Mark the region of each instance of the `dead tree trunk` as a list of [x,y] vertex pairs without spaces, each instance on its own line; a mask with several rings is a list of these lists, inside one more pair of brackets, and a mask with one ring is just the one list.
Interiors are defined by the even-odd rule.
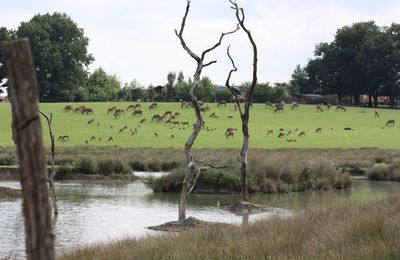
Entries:
[[12,42],[4,45],[5,65],[8,75],[10,86],[11,96],[12,114],[13,118],[12,123],[13,137],[16,143],[21,173],[21,181],[23,197],[23,210],[25,218],[26,242],[27,259],[55,259],[54,248],[54,237],[52,229],[47,183],[45,160],[45,155],[42,140],[42,130],[39,119],[38,94],[37,80],[29,44],[27,39]]
[[258,60],[257,55],[257,47],[252,36],[250,32],[245,25],[245,17],[243,9],[238,6],[236,2],[229,0],[232,5],[232,9],[234,9],[236,14],[237,19],[241,29],[245,32],[252,46],[253,50],[253,67],[252,80],[251,85],[249,91],[245,95],[246,98],[244,106],[244,111],[241,105],[238,96],[230,84],[230,79],[233,72],[237,71],[235,64],[229,52],[229,46],[227,52],[227,53],[232,63],[233,67],[229,73],[227,80],[225,85],[231,92],[234,97],[234,99],[239,111],[242,123],[243,142],[242,147],[240,153],[240,157],[241,185],[241,200],[248,200],[247,169],[247,157],[249,146],[249,141],[250,137],[249,132],[249,116],[254,90],[257,84],[257,64]]
[[188,198],[195,185],[201,170],[201,168],[195,161],[191,152],[191,149],[196,139],[200,132],[203,125],[203,118],[201,112],[199,103],[196,96],[196,92],[200,79],[203,68],[217,62],[215,60],[207,63],[204,63],[205,56],[220,45],[224,36],[236,32],[238,28],[230,32],[222,33],[219,40],[216,44],[202,52],[201,56],[199,56],[192,51],[187,45],[183,37],[183,33],[190,8],[191,1],[187,0],[186,10],[182,21],[180,31],[175,30],[175,33],[179,39],[184,50],[196,61],[197,65],[193,78],[193,82],[189,92],[193,106],[194,107],[197,120],[192,133],[185,144],[185,153],[188,164],[188,171],[183,181],[183,185],[180,198],[178,220],[182,220],[186,218],[186,207]]
[[54,182],[55,174],[56,174],[55,169],[55,142],[54,135],[52,129],[52,120],[53,116],[51,112],[49,115],[51,116],[48,116],[44,113],[41,111],[39,111],[41,114],[46,120],[48,124],[50,138],[51,144],[51,171],[48,177],[48,181],[53,208],[53,213],[56,217],[58,215],[58,211],[57,200],[54,186],[55,186]]

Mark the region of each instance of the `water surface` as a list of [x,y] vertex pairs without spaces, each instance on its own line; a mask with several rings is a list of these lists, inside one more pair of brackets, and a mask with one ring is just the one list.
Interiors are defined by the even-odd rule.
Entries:
[[[155,194],[139,181],[128,183],[117,182],[113,183],[95,183],[76,181],[56,182],[56,190],[58,198],[59,214],[54,224],[55,230],[57,251],[60,252],[89,244],[128,237],[143,237],[149,235],[156,235],[160,233],[146,229],[147,226],[156,225],[177,219],[179,194]],[[290,216],[301,210],[313,208],[380,199],[392,194],[400,194],[400,184],[388,182],[371,182],[364,180],[353,181],[353,190],[339,191],[305,192],[271,195],[257,194],[249,196],[251,202],[265,205],[276,208],[270,212],[252,215],[248,217],[231,213],[223,210],[217,206],[217,201],[223,203],[233,202],[239,198],[238,194],[224,195],[191,195],[187,214],[203,220],[239,224],[244,220],[252,221],[273,216],[282,217]],[[0,259],[7,256],[16,257],[24,256],[24,230],[21,203],[21,199],[10,201],[0,201]],[[0,186],[20,188],[19,182],[1,181]]]

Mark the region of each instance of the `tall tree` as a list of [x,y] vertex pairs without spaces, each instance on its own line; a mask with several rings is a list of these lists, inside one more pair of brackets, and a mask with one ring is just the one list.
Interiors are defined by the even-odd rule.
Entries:
[[186,9],[181,25],[180,30],[175,30],[176,37],[178,37],[183,48],[196,62],[196,68],[190,90],[189,89],[190,98],[194,108],[196,117],[196,122],[194,126],[192,134],[189,137],[185,144],[185,153],[188,165],[187,166],[188,170],[184,178],[179,204],[179,213],[178,217],[179,221],[186,219],[186,207],[188,198],[196,183],[198,177],[201,171],[211,167],[216,168],[210,164],[202,167],[195,160],[192,154],[191,150],[201,130],[204,123],[200,108],[199,102],[196,96],[196,91],[199,87],[200,77],[204,68],[215,63],[215,60],[205,63],[206,55],[221,45],[223,38],[227,35],[236,32],[239,28],[227,33],[222,33],[217,43],[211,47],[205,50],[199,55],[193,52],[187,45],[184,39],[183,34],[185,27],[187,18],[190,8],[191,1],[187,0]]
[[86,75],[87,67],[94,59],[87,51],[89,39],[84,36],[84,31],[68,16],[64,13],[56,12],[52,14],[36,15],[28,22],[22,22],[16,33],[19,38],[26,37],[30,39],[34,59],[36,68],[38,81],[40,89],[40,101],[48,102],[49,101],[71,101],[74,90],[80,86],[84,86],[84,82]]
[[121,83],[116,75],[110,75],[105,72],[103,68],[96,68],[92,75],[91,73],[87,82],[89,94],[89,100],[94,101],[107,101],[116,100],[119,92],[121,88]]
[[245,98],[244,108],[242,108],[237,92],[230,84],[230,79],[233,72],[237,71],[235,64],[229,52],[229,46],[227,50],[227,54],[230,59],[232,63],[233,69],[229,73],[226,82],[225,86],[229,89],[234,97],[241,119],[242,123],[243,142],[240,154],[240,161],[241,183],[241,199],[245,202],[248,198],[247,171],[247,157],[248,153],[250,136],[249,133],[249,128],[250,108],[252,104],[253,100],[253,96],[254,90],[257,85],[258,56],[257,47],[252,35],[250,31],[245,24],[245,16],[243,8],[240,8],[234,0],[229,0],[232,5],[232,9],[234,9],[237,20],[240,27],[245,33],[252,47],[253,55],[252,80],[247,92],[245,94]]
[[174,89],[176,78],[176,73],[174,72],[169,72],[167,75],[167,85],[166,83],[167,99],[168,101],[172,101],[176,94]]

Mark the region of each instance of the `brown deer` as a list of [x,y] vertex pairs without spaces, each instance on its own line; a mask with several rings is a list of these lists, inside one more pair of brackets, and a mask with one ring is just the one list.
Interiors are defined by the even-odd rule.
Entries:
[[322,106],[319,104],[317,106],[316,104],[316,108],[317,112],[323,112]]
[[87,122],[88,125],[92,124],[95,120],[96,119],[92,119]]
[[267,136],[273,135],[274,134],[274,130],[268,130],[267,132]]
[[73,111],[73,109],[72,105],[69,105],[65,106],[66,107],[62,110],[65,112],[69,112]]
[[336,111],[340,110],[344,112],[346,111],[346,108],[345,107],[341,105],[337,105],[336,110]]
[[166,111],[163,116],[166,117],[167,115],[172,116],[172,111]]
[[330,110],[331,106],[331,104],[329,102],[327,105],[327,109]]
[[132,114],[132,116],[137,117],[137,116],[141,117],[143,115],[142,110],[138,109],[139,110],[134,110]]
[[158,104],[157,103],[153,103],[150,105],[154,107],[154,109],[158,109]]
[[154,133],[155,138],[156,137],[159,137],[158,133]]
[[181,115],[181,113],[179,112],[175,112],[174,115],[176,118],[180,117]]
[[140,124],[147,122],[146,121],[146,119],[142,119],[140,122]]
[[285,133],[283,132],[281,132],[278,134],[278,138],[282,138],[285,137]]
[[380,117],[379,113],[375,110],[374,116],[375,118],[379,118]]
[[218,102],[217,107],[222,107],[222,106],[226,107],[227,106],[227,102],[228,101],[222,100]]
[[322,132],[322,128],[320,127],[316,129],[315,132],[316,133],[321,133]]
[[116,119],[121,117],[122,112],[117,110],[115,110],[113,114],[115,118]]
[[395,120],[388,120],[385,125],[386,126],[395,126]]
[[185,126],[189,127],[189,123],[187,122],[180,122],[183,128]]
[[291,108],[291,110],[294,110],[294,108],[298,108],[300,106],[295,102],[293,102]]
[[237,128],[227,128],[225,132],[225,136],[226,135],[230,132],[234,132],[238,130]]
[[298,136],[301,137],[307,136],[306,135],[305,131],[301,131],[303,132],[300,132]]
[[271,102],[266,102],[265,104],[265,108],[273,108],[273,106]]
[[95,141],[96,139],[95,135],[94,137],[93,135],[90,139],[90,141]]
[[111,135],[108,139],[108,142],[113,141],[114,141],[114,139]]
[[235,137],[234,136],[234,131],[232,131],[227,133],[226,134],[226,139],[231,138]]
[[134,110],[135,108],[135,104],[133,104],[129,105],[126,109],[126,111],[130,110],[130,109]]
[[284,105],[282,104],[276,104],[275,107],[274,113],[279,112],[277,111],[282,111],[283,114],[284,110]]
[[94,110],[91,108],[83,108],[81,111],[82,114],[86,114],[86,115],[90,114],[94,114]]

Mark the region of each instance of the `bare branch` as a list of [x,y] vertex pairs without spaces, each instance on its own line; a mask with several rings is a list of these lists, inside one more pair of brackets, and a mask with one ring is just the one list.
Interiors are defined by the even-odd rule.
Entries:
[[239,99],[237,95],[230,84],[230,80],[232,73],[237,71],[238,70],[235,64],[233,59],[230,54],[230,46],[232,45],[229,45],[227,49],[227,55],[229,58],[231,62],[233,67],[230,71],[227,78],[225,85],[230,91],[233,96],[234,96],[234,100],[238,108],[240,115],[243,116],[243,114],[240,102],[239,103]]
[[217,63],[217,61],[215,60],[212,61],[207,63],[203,65],[202,64],[202,68],[206,67],[215,63]]
[[194,59],[198,62],[200,62],[200,57],[195,54],[187,45],[183,37],[183,33],[185,26],[187,17],[190,9],[190,5],[191,1],[189,0],[187,0],[186,10],[184,16],[182,20],[181,27],[179,33],[175,28],[175,33],[179,39],[184,50]]
[[0,149],[4,151],[4,152],[8,154],[14,158],[18,161],[18,157],[12,152],[7,150],[4,146],[0,146]]
[[213,46],[208,49],[204,50],[202,54],[202,59],[204,59],[205,55],[209,52],[213,50],[219,46],[220,45],[221,45],[223,38],[227,35],[232,34],[236,32],[240,29],[240,26],[238,22],[236,29],[233,30],[225,33],[222,33],[220,37],[218,42]]

